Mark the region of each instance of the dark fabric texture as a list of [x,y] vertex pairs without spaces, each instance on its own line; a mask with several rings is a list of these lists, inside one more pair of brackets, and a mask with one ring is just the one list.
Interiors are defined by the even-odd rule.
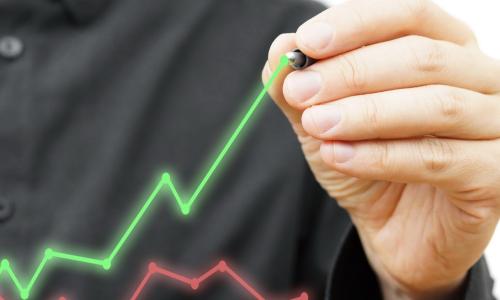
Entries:
[[492,295],[492,291],[494,284],[493,279],[490,277],[485,258],[481,258],[481,260],[473,266],[469,272],[467,282],[465,288],[465,300],[473,300],[477,299],[486,300],[494,300],[497,298]]
[[343,242],[342,250],[335,259],[332,273],[329,280],[330,284],[328,287],[328,294],[333,295],[332,299],[360,299],[382,300],[382,295],[378,285],[377,278],[370,266],[362,247],[361,242],[354,227],[347,231],[346,237]]
[[[271,42],[279,33],[295,31],[298,25],[322,10],[323,6],[309,1],[291,0],[182,0],[119,0],[0,0],[0,36],[16,36],[23,42],[24,52],[16,59],[0,59],[0,204],[9,209],[0,222],[0,258],[9,258],[24,284],[31,276],[47,246],[94,257],[106,257],[165,170],[171,172],[182,195],[189,195],[260,87],[260,72]],[[55,299],[63,294],[69,299],[129,299],[151,260],[188,276],[197,276],[223,259],[264,295],[279,299],[291,298],[306,290],[312,299],[374,299],[379,292],[366,259],[358,260],[363,251],[358,244],[343,243],[352,226],[346,213],[318,186],[308,168],[292,130],[280,111],[267,98],[200,197],[190,216],[183,216],[167,191],[155,202],[116,258],[111,271],[105,272],[90,266],[74,266],[67,263],[50,263],[36,283],[31,299]],[[140,299],[254,299],[223,275],[213,278],[196,292],[177,282],[156,278],[148,285]],[[480,263],[471,273],[467,299],[490,299],[491,285],[485,266]],[[0,279],[0,295],[9,300],[19,296],[5,272]],[[360,270],[355,276],[341,277],[351,270]],[[349,296],[349,291],[364,290],[360,296]]]
[[[346,231],[339,254],[335,257],[331,273],[328,279],[329,284],[326,291],[327,299],[358,300],[368,299],[373,300],[383,300],[379,287],[377,278],[370,266],[362,247],[360,239],[355,228],[353,226]],[[492,294],[494,282],[489,273],[485,258],[481,258],[470,270],[463,286],[460,299],[455,300],[493,300],[497,299]]]

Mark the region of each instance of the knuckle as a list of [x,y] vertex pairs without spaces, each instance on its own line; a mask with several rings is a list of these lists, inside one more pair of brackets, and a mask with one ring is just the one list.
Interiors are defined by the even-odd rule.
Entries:
[[466,109],[466,102],[465,95],[460,91],[456,89],[452,88],[446,88],[439,91],[435,93],[435,102],[437,107],[438,117],[443,121],[449,125],[459,125],[458,123],[463,119]]
[[417,23],[421,21],[427,17],[429,8],[430,6],[429,0],[405,0],[399,2],[403,5],[403,9],[405,9],[410,19]]
[[457,18],[457,23],[458,21],[461,25],[462,29],[462,33],[464,37],[464,44],[468,45],[472,45],[477,48],[478,48],[478,41],[474,31],[468,24],[461,20],[458,20]]
[[345,6],[345,12],[348,16],[349,14],[349,19],[353,20],[353,24],[355,25],[351,27],[354,29],[353,35],[359,35],[361,34],[364,35],[368,33],[367,30],[369,30],[373,26],[369,26],[367,21],[363,13],[360,12],[356,7],[352,6]]
[[340,65],[338,69],[344,84],[348,90],[353,91],[358,91],[362,90],[366,85],[366,73],[363,66],[359,63],[355,56],[351,54],[339,56]]
[[454,150],[450,144],[441,139],[437,138],[424,138],[417,148],[421,160],[423,164],[425,169],[431,173],[442,172],[450,168],[453,162],[454,154]]
[[412,54],[412,60],[410,63],[412,68],[420,72],[428,73],[441,72],[445,67],[445,61],[447,54],[443,48],[442,44],[436,41],[422,37],[414,36],[409,39],[409,47]]
[[369,128],[375,133],[376,133],[378,128],[379,128],[380,122],[379,114],[380,112],[379,105],[371,96],[365,95],[365,100],[366,98],[364,105],[361,106],[363,111],[362,112],[362,119],[365,125]]
[[373,167],[381,172],[387,173],[391,172],[391,170],[393,167],[392,157],[392,153],[391,148],[387,142],[375,142],[375,149],[376,147],[375,153],[379,153],[377,159],[373,163]]

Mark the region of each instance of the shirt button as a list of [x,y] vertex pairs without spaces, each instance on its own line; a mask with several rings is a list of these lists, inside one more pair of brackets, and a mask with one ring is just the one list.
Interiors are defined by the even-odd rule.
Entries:
[[23,43],[19,38],[12,36],[5,36],[1,38],[0,39],[0,56],[1,56],[7,59],[14,59],[19,57],[23,53],[24,47]]
[[12,217],[14,213],[14,203],[6,198],[0,198],[0,223],[6,221]]

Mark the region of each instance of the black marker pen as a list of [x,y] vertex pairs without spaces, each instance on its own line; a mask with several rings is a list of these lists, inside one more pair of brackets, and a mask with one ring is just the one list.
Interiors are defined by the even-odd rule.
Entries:
[[289,63],[289,64],[292,68],[296,70],[300,70],[305,68],[311,65],[316,62],[316,60],[304,54],[301,50],[297,49],[295,49],[285,54],[288,59]]

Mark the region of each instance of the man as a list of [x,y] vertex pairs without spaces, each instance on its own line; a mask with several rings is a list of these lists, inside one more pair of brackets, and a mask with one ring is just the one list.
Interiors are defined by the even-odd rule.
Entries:
[[[352,1],[317,15],[325,8],[310,1],[199,1],[5,0],[0,2],[1,54],[0,86],[1,192],[0,254],[3,259],[0,293],[4,298],[56,299],[131,299],[151,263],[187,277],[191,286],[154,275],[142,288],[139,299],[254,299],[253,295],[221,274],[198,286],[199,276],[222,259],[264,298],[293,298],[305,291],[313,299],[491,299],[492,282],[480,257],[498,221],[498,159],[494,150],[497,143],[498,63],[481,56],[467,28],[431,4],[423,1]],[[262,103],[184,217],[174,199],[190,199],[252,101],[263,58],[271,41],[281,32],[292,32],[309,19],[295,34],[282,35],[274,42],[263,75],[266,82],[282,54],[296,47],[320,61],[305,70],[289,74],[288,68],[279,74],[269,92],[291,122],[305,153],[301,152],[289,125],[276,107]],[[57,252],[99,259],[85,262]],[[167,186],[149,198],[159,179]],[[340,129],[321,131],[322,126],[333,128],[336,119]],[[452,94],[444,86],[462,88]]]

